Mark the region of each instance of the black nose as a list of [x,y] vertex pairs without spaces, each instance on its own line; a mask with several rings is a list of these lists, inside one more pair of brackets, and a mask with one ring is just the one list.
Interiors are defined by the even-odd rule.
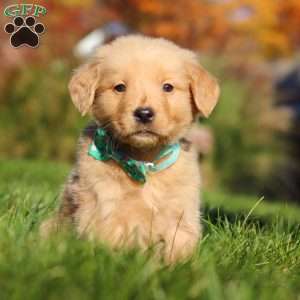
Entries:
[[141,123],[147,123],[151,122],[154,118],[154,111],[149,107],[138,107],[134,112],[134,116],[136,120],[137,121]]

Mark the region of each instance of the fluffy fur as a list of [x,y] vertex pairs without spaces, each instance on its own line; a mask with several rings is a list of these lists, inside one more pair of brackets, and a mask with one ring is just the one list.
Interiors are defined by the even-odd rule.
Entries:
[[[90,113],[95,121],[83,131],[79,144],[77,162],[64,189],[61,208],[57,216],[41,225],[44,233],[54,228],[60,228],[65,223],[71,223],[79,234],[105,242],[114,247],[140,247],[144,249],[152,246],[169,261],[184,258],[191,254],[201,236],[200,210],[200,177],[196,153],[191,146],[188,150],[183,143],[180,156],[176,163],[167,169],[157,173],[149,174],[144,185],[130,179],[120,166],[113,161],[104,162],[95,160],[87,154],[89,144],[91,143],[97,126],[105,127],[114,138],[119,149],[135,159],[151,161],[164,145],[182,139],[198,113],[206,117],[210,114],[217,102],[219,90],[216,80],[201,67],[195,54],[189,50],[183,49],[166,40],[139,36],[128,36],[119,38],[111,43],[100,48],[94,58],[78,69],[74,74],[69,85],[71,97],[78,110],[83,114]],[[133,113],[137,107],[151,107],[155,114],[153,121],[142,125],[134,118]],[[119,92],[113,88],[120,83],[125,84],[127,91]],[[171,92],[164,91],[162,87],[165,83],[173,84],[174,88]]]

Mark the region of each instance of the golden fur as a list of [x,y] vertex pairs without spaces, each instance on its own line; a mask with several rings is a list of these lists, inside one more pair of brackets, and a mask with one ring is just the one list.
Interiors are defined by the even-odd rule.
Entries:
[[[149,174],[145,185],[134,181],[114,161],[102,162],[88,156],[87,151],[97,126],[103,126],[113,135],[119,148],[135,159],[151,161],[164,145],[177,141],[183,137],[198,113],[207,117],[213,109],[218,99],[219,89],[215,79],[208,74],[199,64],[196,55],[192,52],[165,40],[134,35],[120,38],[100,48],[93,59],[78,69],[73,76],[69,85],[71,97],[75,105],[82,114],[90,113],[96,121],[85,129],[80,139],[77,162],[63,193],[61,208],[57,217],[44,223],[42,227],[43,233],[55,227],[59,228],[66,221],[71,221],[79,234],[103,241],[114,247],[137,246],[145,249],[150,246],[157,247],[168,261],[173,261],[187,256],[191,254],[201,236],[201,226],[199,216],[199,205],[200,177],[195,150],[182,147],[179,159],[169,168],[160,172]],[[133,116],[133,111],[138,107],[151,107],[156,114],[152,123],[142,124],[137,122]],[[170,92],[163,91],[162,86],[165,82],[174,85],[174,90]],[[126,87],[126,92],[118,92],[113,88],[122,82]]]

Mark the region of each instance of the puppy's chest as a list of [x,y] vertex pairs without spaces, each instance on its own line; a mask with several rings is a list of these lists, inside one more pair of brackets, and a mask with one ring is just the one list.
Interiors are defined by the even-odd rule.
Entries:
[[112,214],[124,214],[128,213],[128,216],[132,217],[136,215],[145,215],[156,212],[162,215],[168,215],[173,211],[180,211],[184,210],[193,202],[198,201],[200,178],[197,166],[192,164],[196,162],[190,161],[188,165],[184,168],[183,160],[166,170],[156,173],[151,173],[147,175],[146,183],[144,184],[131,180],[125,172],[117,166],[105,165],[99,174],[100,179],[93,189],[96,196],[97,205],[103,217]]

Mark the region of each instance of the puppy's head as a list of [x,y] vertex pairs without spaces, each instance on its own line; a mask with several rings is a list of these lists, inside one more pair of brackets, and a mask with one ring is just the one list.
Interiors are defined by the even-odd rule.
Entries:
[[100,48],[92,60],[78,69],[73,76],[70,82],[69,87],[72,99],[75,105],[82,114],[90,112],[97,121],[108,129],[116,138],[122,142],[138,148],[149,148],[173,142],[183,135],[198,113],[207,118],[218,101],[219,89],[216,80],[199,65],[196,55],[191,51],[181,48],[170,42],[163,39],[158,39],[139,36],[127,36],[118,39],[111,43]]

